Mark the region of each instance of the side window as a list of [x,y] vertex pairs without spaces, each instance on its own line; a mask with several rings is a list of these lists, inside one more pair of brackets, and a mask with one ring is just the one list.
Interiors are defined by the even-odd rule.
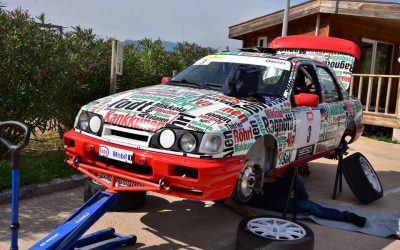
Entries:
[[[297,106],[303,106],[316,107],[311,105],[308,101],[313,100],[315,101],[311,103],[316,103],[318,104],[321,99],[321,92],[320,94],[321,89],[319,84],[318,79],[314,66],[310,64],[303,64],[298,67],[295,78],[294,83],[292,94],[292,105]],[[313,94],[311,95],[306,95],[309,96],[305,99],[304,95],[298,95],[303,94]],[[302,103],[306,100],[309,100],[304,103]]]
[[327,69],[318,66],[317,71],[317,75],[320,82],[322,93],[323,100],[326,102],[335,102],[340,100],[339,92],[338,91],[337,86],[334,79]]

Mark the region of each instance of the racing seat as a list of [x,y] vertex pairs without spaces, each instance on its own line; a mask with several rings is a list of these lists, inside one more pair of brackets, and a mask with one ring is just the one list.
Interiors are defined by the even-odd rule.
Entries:
[[250,66],[240,66],[237,68],[232,69],[227,78],[222,88],[222,91],[225,95],[242,98],[250,98],[250,100],[256,99],[256,100],[264,102],[263,98],[257,95],[257,91],[259,86],[260,78],[260,71],[256,67]]

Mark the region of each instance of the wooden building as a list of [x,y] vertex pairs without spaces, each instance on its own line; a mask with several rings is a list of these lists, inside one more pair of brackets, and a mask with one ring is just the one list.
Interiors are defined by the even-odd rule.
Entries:
[[[361,47],[361,59],[355,65],[352,83],[349,89],[349,93],[360,98],[364,106],[364,123],[374,125],[394,128],[394,138],[400,139],[400,82],[400,3],[368,1],[332,0],[314,0],[290,7],[289,15],[288,35],[311,34],[322,36],[332,36],[352,40]],[[229,27],[229,38],[243,40],[242,47],[253,47],[257,46],[266,47],[275,38],[281,36],[283,15],[284,11],[282,10]]]

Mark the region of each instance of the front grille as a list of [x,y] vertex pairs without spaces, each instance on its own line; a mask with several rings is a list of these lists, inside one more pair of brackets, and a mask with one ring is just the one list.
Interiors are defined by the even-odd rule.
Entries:
[[148,147],[149,141],[150,138],[153,133],[138,130],[130,128],[121,127],[107,124],[105,124],[103,129],[102,138],[109,140],[109,141],[117,144],[137,146],[138,147]]
[[148,138],[148,136],[136,134],[129,133],[112,129],[111,130],[111,135],[120,136],[118,137],[128,138],[134,140],[142,141],[147,142]]
[[143,175],[150,176],[154,173],[153,172],[152,168],[148,166],[140,165],[133,163],[127,163],[99,156],[99,159],[100,161],[126,171],[133,173]]

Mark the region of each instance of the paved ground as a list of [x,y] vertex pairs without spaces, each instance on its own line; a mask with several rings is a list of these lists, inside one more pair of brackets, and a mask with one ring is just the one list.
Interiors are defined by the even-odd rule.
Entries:
[[[135,234],[138,238],[138,242],[135,246],[122,249],[235,249],[236,227],[242,217],[221,206],[208,206],[203,203],[162,196],[152,193],[148,195],[147,206],[137,211],[126,213],[108,213],[94,225],[91,231],[108,227],[115,227],[121,234]],[[20,249],[26,249],[47,234],[66,219],[82,202],[82,187],[60,192],[21,201],[20,214]],[[351,146],[350,152],[359,151],[366,155],[375,168],[382,182],[386,195],[380,200],[368,205],[359,205],[345,183],[343,192],[337,201],[343,203],[350,203],[371,210],[394,212],[400,212],[400,146],[363,138]],[[315,249],[400,249],[400,241],[395,238],[382,238],[324,227],[310,222],[304,222],[314,230],[315,238]],[[335,171],[334,161],[322,159],[311,163],[312,173],[306,180],[306,185],[313,200],[329,200],[333,186]],[[0,249],[9,249],[9,238],[10,204],[0,206]]]

